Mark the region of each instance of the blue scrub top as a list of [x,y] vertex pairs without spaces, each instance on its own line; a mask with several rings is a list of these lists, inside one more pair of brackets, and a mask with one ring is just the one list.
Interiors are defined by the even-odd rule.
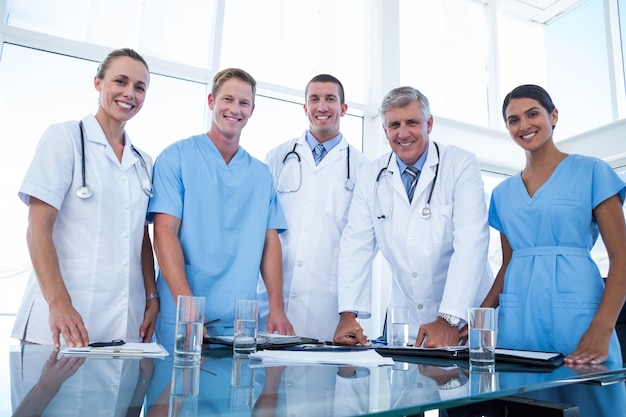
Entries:
[[[202,134],[175,143],[166,148],[155,162],[153,180],[153,195],[148,208],[148,218],[151,222],[155,213],[166,213],[182,220],[179,237],[184,256],[187,279],[194,295],[206,297],[205,322],[219,319],[212,334],[232,334],[235,298],[255,299],[257,282],[266,233],[268,229],[286,230],[286,222],[278,201],[271,174],[267,166],[251,156],[241,146],[228,165],[208,135]],[[157,286],[160,297],[160,328],[175,324],[176,304],[159,270]]]
[[[589,253],[600,233],[592,211],[601,203],[617,193],[622,203],[626,194],[626,186],[609,165],[599,159],[577,155],[569,155],[556,168],[548,180],[530,197],[519,174],[511,177],[494,189],[489,210],[489,224],[506,236],[514,253],[506,271],[503,292],[500,296],[497,343],[499,347],[560,352],[566,355],[574,351],[581,337],[595,315],[604,291],[604,285],[599,271]],[[617,337],[613,333],[609,355],[609,361],[621,361],[621,353]]]

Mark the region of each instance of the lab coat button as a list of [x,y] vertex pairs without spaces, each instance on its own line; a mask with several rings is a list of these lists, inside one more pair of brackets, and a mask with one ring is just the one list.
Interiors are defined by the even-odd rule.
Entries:
[[410,236],[407,238],[408,243],[409,242],[413,242],[415,240],[414,237]]
[[295,266],[302,267],[303,263],[302,261],[298,261],[294,264],[297,265]]
[[123,209],[129,209],[129,204],[127,203],[125,203],[123,207],[125,208]]
[[128,260],[124,260],[122,263],[123,266],[128,266]]
[[126,181],[127,179],[128,178],[124,175],[121,175],[120,178],[121,181]]
[[123,232],[122,235],[123,238],[128,238],[128,232]]
[[124,289],[124,291],[121,291],[121,294],[124,298],[127,294],[127,293]]
[[411,278],[417,278],[418,276],[417,272],[413,272],[411,276],[413,277]]
[[417,307],[418,310],[421,310],[425,307],[421,304],[419,304]]
[[292,293],[291,296],[292,300],[293,299],[297,298],[297,294],[296,293]]

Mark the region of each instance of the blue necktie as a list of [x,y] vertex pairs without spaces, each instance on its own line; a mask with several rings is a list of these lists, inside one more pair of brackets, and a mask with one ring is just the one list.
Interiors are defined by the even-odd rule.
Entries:
[[405,173],[411,178],[411,182],[408,190],[407,193],[409,201],[411,202],[415,191],[416,185],[418,181],[420,172],[418,169],[413,166],[407,166],[406,170],[405,168]]
[[319,144],[315,146],[312,152],[313,152],[313,156],[316,164],[317,166],[322,159],[323,153],[325,149],[323,145],[324,144]]

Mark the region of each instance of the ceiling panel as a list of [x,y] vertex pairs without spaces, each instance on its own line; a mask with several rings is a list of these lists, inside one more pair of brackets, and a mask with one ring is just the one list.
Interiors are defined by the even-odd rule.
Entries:
[[500,10],[524,20],[528,20],[539,23],[548,24],[554,21],[569,11],[582,4],[585,0],[496,0],[495,3],[497,8]]

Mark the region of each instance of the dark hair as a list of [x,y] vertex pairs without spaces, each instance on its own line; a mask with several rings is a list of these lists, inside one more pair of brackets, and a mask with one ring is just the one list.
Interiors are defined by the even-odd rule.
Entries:
[[117,49],[110,52],[98,67],[96,75],[100,80],[104,79],[105,74],[113,60],[119,57],[128,57],[136,60],[142,63],[145,67],[149,74],[148,65],[142,56],[132,49],[128,48],[123,48],[121,49]]
[[225,82],[231,78],[235,78],[240,80],[250,85],[252,89],[252,93],[253,95],[252,100],[254,104],[255,99],[256,89],[256,81],[250,74],[243,70],[238,68],[228,68],[223,70],[222,70],[215,75],[213,79],[213,84],[211,93],[213,97],[215,97]]
[[337,85],[339,89],[339,101],[342,106],[345,102],[345,98],[344,89],[342,83],[335,77],[331,75],[327,74],[319,74],[312,78],[308,83],[305,89],[305,101],[306,101],[308,93],[309,86],[315,82],[328,83],[333,83]]
[[502,115],[506,124],[506,110],[509,104],[512,99],[527,98],[533,99],[537,101],[550,113],[556,108],[550,96],[545,89],[539,86],[530,84],[525,84],[517,87],[507,94],[504,100],[502,108]]

